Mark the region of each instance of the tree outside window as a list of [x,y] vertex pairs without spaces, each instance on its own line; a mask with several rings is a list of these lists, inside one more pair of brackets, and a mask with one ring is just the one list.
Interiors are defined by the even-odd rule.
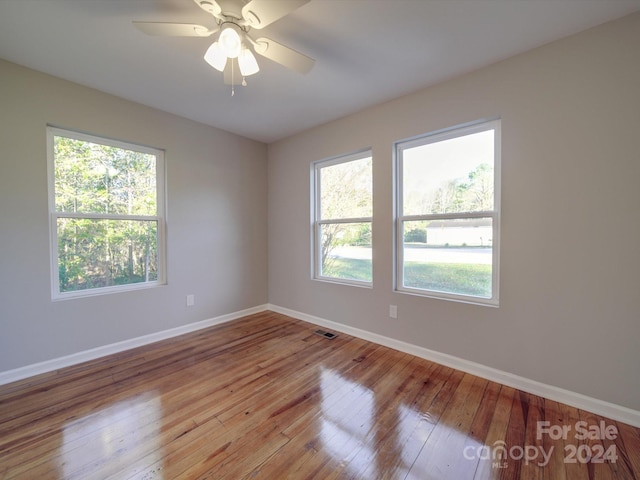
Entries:
[[64,130],[49,128],[49,161],[51,173],[51,195],[53,294],[55,298],[116,290],[133,286],[145,286],[161,283],[163,279],[162,235],[163,231],[163,156],[161,151]]

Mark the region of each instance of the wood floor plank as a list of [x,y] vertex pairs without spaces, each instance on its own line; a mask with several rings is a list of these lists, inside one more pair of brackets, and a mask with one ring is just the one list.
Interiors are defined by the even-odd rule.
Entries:
[[[410,359],[408,355],[388,350],[374,363],[368,357],[362,360],[356,369],[350,370],[343,375],[339,375],[331,371],[325,371],[323,380],[325,384],[330,383],[336,386],[338,394],[330,397],[326,403],[321,403],[322,417],[319,424],[320,436],[325,448],[331,452],[331,456],[315,457],[309,466],[313,466],[313,461],[322,460],[322,465],[313,467],[318,478],[328,478],[343,470],[349,462],[350,455],[356,450],[372,426],[375,407],[375,399],[374,388],[384,379],[393,376],[394,368],[398,368],[399,362],[406,364]],[[363,368],[367,368],[366,372],[356,378],[354,374]],[[357,378],[358,382],[352,381]]]
[[[546,452],[551,452],[548,468],[558,480],[566,480],[566,470],[564,460],[565,459],[564,444],[562,437],[556,439],[549,434],[543,434],[543,445]],[[550,427],[563,427],[568,426],[568,419],[565,418],[559,403],[551,400],[545,399],[544,403],[545,407],[545,422],[549,422]]]
[[[201,344],[196,342],[188,349],[170,350],[162,354],[157,353],[153,355],[146,353],[141,354],[146,367],[142,372],[137,368],[115,382],[110,373],[106,375],[96,374],[94,383],[88,381],[89,375],[84,375],[69,385],[57,382],[30,394],[18,396],[13,395],[8,398],[0,397],[0,412],[2,420],[0,424],[0,434],[8,441],[16,430],[23,440],[27,438],[29,431],[25,431],[25,425],[31,425],[40,416],[48,416],[52,425],[55,418],[62,423],[69,421],[68,413],[81,416],[87,412],[81,410],[86,395],[93,396],[102,392],[107,393],[112,397],[117,390],[126,396],[131,393],[130,384],[137,382],[137,377],[144,374],[147,385],[154,379],[164,379],[166,375],[164,368],[170,365],[172,374],[180,371],[185,375],[183,369],[193,363],[195,358],[195,348],[199,346],[202,351],[206,352],[206,356],[199,356],[199,363],[216,355],[216,345],[209,347],[203,340]],[[218,348],[230,349],[229,345],[223,343]],[[15,418],[19,418],[19,423],[11,421]],[[90,365],[89,372],[94,372]],[[42,408],[42,403],[47,406]]]
[[[272,420],[279,415],[273,410],[281,410],[284,414],[287,406],[281,403],[282,397],[261,398],[258,404],[254,398],[251,402],[244,401],[247,397],[242,388],[235,387],[233,392],[224,391],[238,397],[242,402],[236,402],[243,407],[233,416],[228,416],[228,410],[224,410],[224,404],[233,402],[225,402],[224,398],[207,397],[211,405],[202,411],[202,415],[198,415],[192,418],[199,425],[214,420],[219,423],[220,427],[217,433],[209,433],[209,444],[204,448],[217,449],[224,449],[226,455],[236,447],[232,444],[226,445],[226,438],[241,438],[245,435],[250,435],[254,427],[258,427],[263,422],[267,422],[271,425],[282,427]],[[279,382],[279,376],[263,376],[259,378],[266,381],[265,385],[272,385],[275,390],[283,388],[283,382]],[[323,364],[330,366],[342,359],[327,355],[326,351],[318,353],[325,358]],[[294,376],[287,376],[285,371],[287,382],[291,389],[298,388]],[[299,363],[288,357],[289,369],[298,367]],[[184,451],[193,450],[192,446],[188,442],[188,438],[185,438]],[[246,384],[252,390],[256,388],[254,384]],[[313,357],[307,356],[306,361],[314,361]],[[177,462],[171,462],[175,471]],[[203,435],[199,431],[193,434]],[[192,451],[189,456],[194,456]],[[213,422],[214,427],[218,426]]]
[[476,459],[469,460],[464,457],[464,450],[474,417],[479,406],[487,381],[465,373],[462,379],[426,442],[408,473],[407,479],[442,478],[465,478],[464,472],[467,471],[466,478],[476,470]]
[[545,455],[543,439],[539,437],[538,433],[540,422],[544,422],[544,403],[542,398],[534,395],[528,395],[528,404],[527,415],[525,422],[524,442],[523,442],[525,458],[521,465],[520,480],[544,480],[544,469]]
[[[423,382],[413,402],[409,401],[401,408],[398,418],[398,427],[395,433],[396,438],[394,443],[385,445],[387,451],[386,462],[373,465],[365,473],[363,478],[375,478],[376,471],[384,478],[406,478],[411,468],[438,421],[455,390],[463,377],[463,373],[438,365]],[[397,451],[397,455],[392,454]]]
[[[587,451],[583,447],[585,443],[577,427],[577,422],[579,422],[579,413],[577,409],[563,404],[559,404],[567,425],[571,427],[571,430],[567,432],[566,438],[564,438],[564,448],[566,475],[568,480],[580,480],[588,477],[587,463],[581,460],[589,456],[583,457],[581,452]],[[575,462],[572,462],[571,454],[575,451],[576,453]]]
[[506,445],[505,439],[507,434],[513,401],[516,391],[510,387],[500,386],[495,408],[484,443],[476,450],[471,452],[470,456],[477,455],[479,458],[477,467],[473,477],[476,480],[492,480],[500,478],[502,474],[508,467],[508,457],[502,453]]
[[313,405],[295,420],[284,432],[288,437],[295,437],[310,424],[322,420],[323,410],[335,408],[350,391],[345,387],[345,382],[335,381],[349,372],[350,376],[356,378],[373,375],[373,370],[370,366],[381,362],[392,353],[389,350],[373,344],[365,344],[360,348],[352,353],[350,362],[343,362],[342,366],[332,370],[321,368],[320,372],[320,379],[322,390],[320,400]]
[[[624,478],[640,480],[640,475],[634,473],[634,465],[638,464],[637,452],[640,446],[631,441],[628,446],[621,435],[616,435],[614,440],[605,437],[602,441],[606,450],[615,452],[616,457],[616,461],[609,463],[615,478]],[[600,417],[599,419],[609,425],[620,425],[620,422],[616,422]],[[640,429],[635,429],[639,433]],[[629,436],[625,437],[630,440]]]
[[370,407],[367,412],[368,416],[360,425],[351,425],[357,428],[351,428],[349,432],[350,439],[349,447],[342,450],[343,456],[338,469],[334,469],[326,478],[330,480],[343,477],[352,478],[350,477],[361,478],[365,469],[376,463],[378,444],[390,432],[386,427],[389,423],[393,423],[397,414],[398,400],[397,391],[403,387],[403,380],[407,379],[413,369],[412,361],[416,358],[405,354],[395,355],[396,361],[392,366],[371,388],[372,394]]
[[[315,408],[310,405],[307,409],[308,415],[301,411],[297,421],[283,431],[293,439],[275,458],[252,473],[251,478],[300,478],[302,468],[310,469],[312,464],[316,466],[312,468],[320,469],[327,463],[328,457],[318,454],[321,450],[324,442],[330,442],[335,437],[328,428],[323,428],[323,411],[341,410],[340,404],[356,402],[358,398],[354,398],[353,392],[345,378],[356,375],[362,366],[362,360],[367,356],[366,351],[362,351],[365,355],[359,355],[344,369],[334,369],[329,372],[324,370],[321,380],[322,391]],[[390,352],[385,349],[378,349],[371,354],[379,353]],[[375,357],[369,358],[380,361],[380,357]]]
[[609,422],[609,424],[614,424],[617,428],[620,440],[615,446],[619,445],[621,454],[627,457],[631,472],[634,476],[636,480],[640,480],[640,429],[629,426],[620,422]]
[[[588,447],[590,452],[598,454],[601,450],[603,452],[602,459],[602,463],[598,458],[596,461],[590,462],[586,465],[587,469],[587,478],[590,480],[594,479],[603,480],[611,480],[614,476],[611,470],[610,462],[604,458],[605,446],[603,438],[589,438],[585,440],[585,443]],[[580,420],[588,425],[598,425],[601,419],[592,413],[581,410],[579,412]]]
[[[181,394],[186,398],[182,399],[186,402],[186,405],[178,404],[178,408],[182,409],[190,406],[194,390],[192,390],[186,394],[186,397],[184,393]],[[183,379],[184,375],[180,372],[172,373],[169,377],[165,377],[165,379],[173,376],[177,376]],[[174,403],[177,400],[174,398],[170,398],[170,393],[165,392],[164,397]],[[110,415],[109,411],[104,410],[101,412],[104,417]],[[197,391],[198,389],[202,393],[210,394],[213,392],[207,391],[202,391],[202,389],[199,385]],[[219,375],[218,378],[224,381],[226,375]],[[96,424],[96,415],[92,415],[92,421]],[[206,403],[203,408],[208,408],[210,403]],[[169,418],[168,416],[168,412],[165,411],[165,418]],[[242,375],[238,374],[235,378],[242,378]],[[231,379],[226,382],[231,384]],[[200,382],[199,382],[201,386],[205,382]],[[192,406],[196,407],[197,403]],[[115,438],[114,441],[116,441],[119,439]]]
[[[270,411],[267,407],[269,404],[272,408],[276,408],[280,405],[277,401],[263,402],[254,405],[258,407],[253,411],[254,406],[250,409],[244,401],[239,403],[245,407],[234,417],[228,418],[223,422],[219,414],[226,400],[215,393],[206,397],[202,411],[193,413],[191,418],[193,423],[199,427],[196,431],[186,431],[182,433],[181,444],[184,439],[184,450],[194,450],[189,442],[191,435],[207,435],[209,439],[209,444],[207,448],[223,448],[228,437],[241,438],[245,435],[250,435],[252,428],[267,420],[270,415]],[[244,388],[234,387],[233,392],[229,390],[224,390],[223,394],[229,394],[240,399],[244,399]],[[277,382],[277,377],[272,378],[262,375],[259,379],[261,385],[270,385]],[[245,386],[250,389],[260,388],[252,381]],[[208,424],[213,426],[213,432],[202,431]],[[234,446],[226,446],[225,450],[233,450]]]
[[[384,479],[565,479],[640,480],[640,430],[344,334],[331,341],[313,334],[316,326],[272,312],[263,312],[228,323],[81,364],[0,387],[0,479],[177,479]],[[590,438],[538,436],[539,422],[560,426],[614,424],[619,434],[613,439]],[[553,449],[548,465],[533,464],[517,454],[518,450]],[[567,447],[589,456],[574,464],[564,463]],[[616,452],[617,457],[601,463],[592,460],[599,449]],[[514,448],[504,459],[495,458],[501,447]]]
[[[425,379],[430,377],[431,373],[439,367],[437,364],[431,363],[426,364],[417,358],[412,364],[413,370],[396,389],[397,394],[393,395],[392,403],[386,406],[377,423],[376,437],[374,445],[375,457],[363,470],[357,470],[351,478],[392,478],[398,473],[397,465],[402,463],[405,452],[404,446],[410,433],[410,428],[413,419],[417,417],[417,412],[409,406],[417,401],[418,395],[424,394],[425,386]],[[409,470],[407,466],[404,470]]]

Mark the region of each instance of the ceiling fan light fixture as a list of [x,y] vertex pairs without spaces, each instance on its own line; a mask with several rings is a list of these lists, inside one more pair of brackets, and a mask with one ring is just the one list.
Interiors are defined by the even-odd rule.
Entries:
[[249,76],[254,74],[259,71],[259,67],[255,57],[251,51],[247,48],[243,47],[241,52],[238,58],[238,63],[240,71],[242,76]]
[[233,23],[227,23],[223,28],[218,39],[222,52],[229,58],[236,58],[240,55],[242,47],[241,30],[239,26]]
[[224,71],[227,61],[227,57],[220,46],[219,42],[214,42],[207,50],[204,56],[205,61],[220,72]]
[[265,37],[254,39],[248,33],[251,28],[259,30],[289,14],[311,0],[192,0],[200,8],[215,18],[216,25],[212,28],[191,23],[149,22],[133,21],[134,26],[144,34],[175,37],[213,37],[214,42],[209,46],[204,55],[204,59],[210,66],[223,73],[225,84],[236,85],[241,76],[243,86],[245,77],[259,72],[260,68],[254,54],[258,54],[294,71],[304,74],[308,73],[314,65],[315,60],[284,45]]

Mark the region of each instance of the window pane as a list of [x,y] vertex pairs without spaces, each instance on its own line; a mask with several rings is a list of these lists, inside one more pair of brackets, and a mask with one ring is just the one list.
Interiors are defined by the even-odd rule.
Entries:
[[320,231],[321,245],[320,276],[371,282],[372,279],[371,222],[362,223],[334,224],[320,224]]
[[402,149],[403,187],[403,215],[435,214],[482,211],[492,211],[494,206],[494,130],[490,130],[409,148]]
[[155,155],[58,136],[54,136],[55,195],[55,210],[59,212],[71,212],[128,215],[149,215],[153,216],[157,215],[156,196],[156,159]]
[[321,208],[321,219],[363,218],[372,216],[372,160],[370,156],[359,160],[350,161],[321,168],[320,172]]
[[140,221],[92,219],[79,219],[59,218],[57,221],[59,286],[60,292],[66,292],[158,280],[157,237],[157,221]]
[[488,298],[492,296],[492,261],[493,257],[492,244],[492,218],[423,221],[404,221],[403,274],[404,287]]

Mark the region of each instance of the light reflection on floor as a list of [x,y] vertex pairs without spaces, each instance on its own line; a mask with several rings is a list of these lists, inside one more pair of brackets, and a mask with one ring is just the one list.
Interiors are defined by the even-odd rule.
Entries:
[[[444,474],[451,469],[455,470],[455,463],[472,461],[477,464],[477,459],[466,459],[463,455],[465,446],[472,452],[484,445],[471,437],[468,432],[460,432],[453,427],[434,419],[430,413],[416,410],[414,406],[399,404],[391,411],[377,411],[382,409],[376,402],[375,392],[328,369],[322,369],[320,377],[322,397],[321,439],[324,447],[340,467],[346,468],[350,475],[356,478],[379,478],[388,476],[389,472],[380,470],[393,464],[393,478],[424,479],[433,478],[434,471]],[[383,432],[376,426],[382,415],[388,420],[382,423],[389,428]]]
[[373,451],[367,443],[365,438],[371,431],[374,419],[374,395],[370,390],[356,383],[352,382],[329,370],[323,369],[320,376],[322,397],[322,411],[321,438],[327,451],[342,465],[346,464],[350,459],[350,453],[359,450],[358,461],[366,459],[373,460]]
[[[159,436],[162,414],[160,397],[151,391],[134,397],[114,403],[71,422],[64,427],[60,466],[65,478],[71,477],[83,478],[82,470],[95,472],[95,466],[99,464],[105,465],[106,470],[120,478],[129,478],[134,472],[135,465],[132,460],[145,456],[145,464],[154,463],[162,458]],[[144,452],[137,450],[144,444]]]

